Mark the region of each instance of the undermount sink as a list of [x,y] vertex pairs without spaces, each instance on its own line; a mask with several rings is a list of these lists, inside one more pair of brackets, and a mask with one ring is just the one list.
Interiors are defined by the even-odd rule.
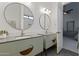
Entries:
[[32,36],[30,35],[24,35],[22,36],[16,36],[16,40],[17,39],[29,38]]
[[22,35],[16,36],[6,37],[9,38],[15,38],[15,40],[20,39],[31,38],[41,36],[48,35],[50,34],[43,34],[38,33],[34,34],[25,34],[21,36]]
[[45,34],[46,33],[40,34],[40,33],[37,35],[49,35],[53,33],[49,33]]
[[42,33],[44,34],[37,33],[35,34],[26,34],[15,36],[7,36],[7,38],[15,38],[15,40],[18,39],[22,39],[35,37],[47,35],[51,35],[50,34],[46,34]]
[[16,36],[16,39],[20,39],[29,38],[40,36],[41,35],[35,34],[29,34],[31,35],[26,35],[20,36]]

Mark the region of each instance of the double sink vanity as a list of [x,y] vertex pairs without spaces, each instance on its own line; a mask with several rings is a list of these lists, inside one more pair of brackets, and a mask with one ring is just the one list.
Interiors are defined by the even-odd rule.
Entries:
[[47,49],[55,44],[56,44],[56,34],[50,34],[46,35],[42,34],[38,34],[36,35],[30,35],[19,37],[20,36],[14,37],[9,37],[2,39],[0,39],[0,55],[18,55],[18,56],[22,55],[20,52],[29,48],[33,47],[32,51],[28,54],[26,55],[36,55],[42,52],[43,52],[43,40],[45,40],[46,44],[46,48],[44,49]]
[[27,35],[23,35],[24,31],[31,27],[33,23],[34,19],[34,17],[31,10],[26,6],[24,4],[18,3],[9,3],[6,7],[5,5],[4,12],[4,17],[8,25],[9,25],[13,28],[19,31],[21,31],[21,36],[14,36],[10,37],[7,35],[11,35],[7,33],[10,32],[5,30],[3,32],[1,29],[0,36],[4,35],[5,38],[0,38],[0,55],[10,55],[8,56],[12,55],[14,56],[19,55],[17,56],[24,55],[36,55],[44,51],[44,49],[47,49],[56,44],[56,33],[51,33],[49,34],[47,33],[51,23],[50,24],[50,19],[49,15],[45,14],[42,14],[40,18],[39,19],[39,24],[41,28],[41,29],[45,31],[45,34],[34,34],[36,33],[28,35],[28,32]]

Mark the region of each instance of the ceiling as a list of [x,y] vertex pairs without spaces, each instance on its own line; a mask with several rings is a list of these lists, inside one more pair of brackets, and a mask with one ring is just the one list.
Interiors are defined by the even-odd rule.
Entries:
[[69,4],[71,2],[62,2],[63,5]]

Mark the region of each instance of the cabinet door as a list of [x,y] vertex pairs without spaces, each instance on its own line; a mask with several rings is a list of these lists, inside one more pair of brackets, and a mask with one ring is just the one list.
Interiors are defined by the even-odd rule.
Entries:
[[56,34],[50,34],[52,35],[48,35],[43,37],[45,40],[46,44],[45,48],[47,49],[51,47],[56,44]]
[[33,50],[31,51],[32,52],[27,55],[35,55],[43,51],[43,42],[41,37],[38,38],[26,39],[25,39],[18,41],[11,42],[0,44],[0,55],[21,55],[20,52],[29,48],[32,46],[33,46]]

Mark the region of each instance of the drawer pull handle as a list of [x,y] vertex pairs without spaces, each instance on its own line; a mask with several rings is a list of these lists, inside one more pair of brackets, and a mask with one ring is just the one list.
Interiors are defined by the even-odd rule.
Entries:
[[32,52],[33,48],[33,46],[20,52],[21,55],[27,55]]
[[52,40],[54,42],[57,40]]
[[60,33],[62,32],[55,32],[59,34]]

